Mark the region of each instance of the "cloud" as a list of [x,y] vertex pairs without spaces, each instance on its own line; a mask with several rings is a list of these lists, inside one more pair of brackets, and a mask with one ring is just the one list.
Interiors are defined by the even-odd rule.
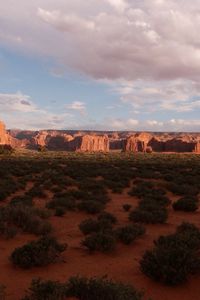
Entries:
[[199,84],[194,81],[178,79],[173,81],[160,81],[160,82],[144,80],[140,80],[133,82],[124,80],[115,82],[110,82],[111,91],[119,95],[122,103],[132,106],[133,111],[145,113],[151,113],[159,111],[182,113],[185,112],[191,112],[196,110],[200,108],[200,89]]
[[[170,121],[160,121],[150,115],[156,112],[164,112],[168,114],[166,119],[176,120],[175,126],[195,129],[199,126],[197,121],[181,121],[186,113],[196,112],[200,111],[200,87],[199,83],[200,75],[200,44],[199,40],[200,16],[199,10],[200,0],[187,1],[183,0],[88,0],[84,2],[80,0],[37,0],[33,1],[19,0],[17,6],[13,6],[13,0],[9,0],[0,2],[0,44],[4,47],[30,55],[46,59],[50,58],[55,70],[62,70],[61,74],[52,70],[53,76],[62,76],[67,71],[74,70],[95,80],[107,82],[112,91],[120,97],[121,105],[130,106],[130,111],[137,115],[138,120],[141,113],[148,113],[145,127],[172,128]],[[19,94],[14,95],[10,94],[0,94],[0,108],[5,111],[32,112],[39,112],[37,107],[28,96]],[[137,120],[138,124],[121,119],[113,118],[113,126],[126,128],[130,128],[130,125],[144,128],[143,123]],[[66,106],[70,111],[85,113],[85,104],[77,101]],[[103,126],[100,124],[82,123],[76,122],[71,125],[77,126]],[[62,126],[69,126],[61,117]],[[48,120],[53,120],[55,115],[51,114]]]
[[87,113],[86,112],[86,106],[84,102],[79,101],[75,101],[71,103],[64,106],[67,108],[67,109],[77,111],[83,114]]
[[2,113],[5,112],[10,112],[14,111],[23,112],[35,112],[37,109],[36,105],[30,100],[30,96],[26,95],[24,95],[20,92],[19,92],[15,94],[0,94],[0,110]]
[[198,81],[200,73],[200,53],[199,32],[200,23],[199,12],[197,8],[200,4],[200,0],[184,1],[171,0],[167,1],[155,0],[103,0],[88,0],[86,4],[79,0],[59,0],[55,1],[49,0],[42,0],[30,1],[20,0],[14,9],[12,0],[0,3],[0,16],[1,20],[0,39],[1,43],[11,47],[15,47],[26,53],[33,53],[50,57],[67,68],[72,68],[93,78],[100,79],[105,78],[115,80],[121,78],[128,80],[149,79],[153,80],[186,78]]

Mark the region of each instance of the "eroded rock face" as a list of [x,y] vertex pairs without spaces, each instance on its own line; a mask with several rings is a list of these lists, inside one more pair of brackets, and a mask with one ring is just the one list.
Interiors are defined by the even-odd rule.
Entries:
[[50,150],[54,150],[88,152],[108,152],[109,150],[122,150],[132,152],[187,152],[200,153],[200,134],[198,133],[189,134],[185,133],[151,133],[118,132],[112,133],[108,132],[109,136],[103,132],[81,131],[68,131],[64,130],[60,131],[56,130],[27,131],[13,130],[6,131],[5,124],[0,121],[0,145],[9,145],[15,148],[19,147],[37,149],[42,146],[43,146]]
[[148,133],[139,133],[141,134],[136,134],[127,138],[124,142],[123,149],[124,151],[133,152],[147,152],[147,148],[151,145],[148,145],[149,141],[152,139],[152,135],[151,135]]
[[182,153],[187,152],[200,153],[200,142],[197,138],[190,135],[181,135],[176,137],[168,136],[159,136],[161,137],[148,135],[141,133],[143,134],[137,135],[135,135],[128,138],[126,140],[123,147],[124,151],[135,152],[175,152]]
[[179,138],[175,138],[168,141],[166,141],[165,146],[165,151],[168,152],[192,152],[199,153],[200,151],[200,146],[198,141],[194,141],[189,139]]
[[109,150],[109,140],[107,135],[98,136],[96,135],[85,135],[83,136],[79,136],[70,142],[70,147],[72,150],[70,151],[89,152],[108,152]]
[[11,136],[6,130],[5,124],[1,121],[0,122],[0,145],[9,145],[14,148],[26,147],[27,143],[27,141],[25,140],[19,140]]
[[0,123],[0,145],[9,145],[13,147],[19,146],[17,145],[20,144],[17,139],[13,138],[12,136],[7,133],[5,125],[1,120]]
[[6,132],[5,125],[4,123],[0,121],[0,144],[10,144],[9,142],[9,138]]

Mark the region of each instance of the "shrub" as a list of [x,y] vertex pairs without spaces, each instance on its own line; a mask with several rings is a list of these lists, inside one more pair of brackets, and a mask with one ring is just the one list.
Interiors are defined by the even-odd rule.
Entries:
[[73,277],[68,280],[67,286],[67,294],[72,297],[76,297],[81,300],[140,300],[144,297],[142,293],[135,290],[132,286],[123,284],[118,282],[115,282],[106,278],[93,278],[89,279],[82,277]]
[[32,198],[29,196],[23,195],[25,196],[17,196],[11,199],[10,204],[11,205],[19,205],[28,206],[32,206],[33,204]]
[[85,240],[82,241],[82,245],[86,247],[92,252],[94,251],[107,252],[114,250],[114,249],[116,245],[116,240],[114,236],[110,233],[104,233],[101,232],[97,233],[93,233],[89,236],[86,237]]
[[117,222],[117,218],[112,214],[108,212],[104,212],[106,211],[102,212],[98,217],[98,220],[101,221],[106,221],[111,223],[112,224],[116,224]]
[[146,251],[140,263],[142,272],[149,277],[157,281],[160,281],[166,284],[175,285],[183,282],[187,279],[189,275],[195,272],[200,270],[200,260],[199,256],[200,242],[200,232],[198,228],[191,224],[185,223],[178,227],[176,233],[171,235],[165,236],[161,236],[158,240],[154,242],[155,247],[151,250]]
[[0,155],[10,155],[14,152],[14,148],[13,150],[12,146],[8,145],[0,145]]
[[174,203],[173,204],[173,209],[177,211],[180,210],[180,211],[193,212],[197,210],[198,208],[198,199],[194,197],[189,197],[185,196],[187,197],[183,197],[178,200]]
[[31,285],[29,289],[26,294],[28,294],[21,300],[62,300],[66,299],[66,293],[67,293],[65,284],[63,284],[57,281],[53,281],[47,280],[48,281],[43,281],[40,279],[34,279],[36,280],[32,280]]
[[116,237],[123,243],[128,245],[132,243],[137,237],[144,235],[145,231],[145,229],[144,227],[140,225],[135,224],[133,225],[128,225],[123,227],[119,227],[115,232],[116,233]]
[[88,234],[95,232],[110,232],[112,229],[112,224],[110,220],[106,219],[95,220],[91,219],[86,219],[80,223],[79,228],[83,234],[87,235]]
[[57,207],[55,211],[55,216],[59,216],[60,217],[64,215],[65,214],[65,210],[61,207]]
[[101,212],[104,208],[104,204],[100,203],[100,202],[88,200],[89,201],[83,200],[85,201],[81,201],[77,206],[79,210],[84,211],[90,214],[96,214]]
[[148,207],[147,209],[137,208],[129,213],[129,220],[136,222],[156,224],[157,223],[165,223],[167,219],[168,215],[166,208],[160,207],[154,206],[156,207]]
[[123,207],[123,210],[127,212],[130,211],[130,210],[132,206],[133,205],[127,204],[125,204],[121,207]]
[[39,279],[33,280],[30,287],[25,296],[22,300],[64,300],[73,297],[82,300],[143,300],[143,294],[130,285],[127,285],[104,278],[92,278],[88,279],[84,277],[77,277],[72,277],[65,283],[61,283],[57,281],[47,281]]
[[36,266],[44,266],[54,262],[57,259],[58,255],[66,249],[66,245],[62,244],[59,244],[55,238],[49,237],[46,236],[36,241],[33,241],[21,247],[15,249],[11,255],[11,260],[13,264],[25,269],[27,269]]
[[60,198],[55,198],[51,201],[47,203],[46,207],[52,209],[54,209],[59,207],[59,208],[61,207],[66,210],[72,211],[76,209],[76,204],[74,199],[67,198],[63,197],[58,197]]
[[29,207],[27,206],[18,205],[14,206],[8,206],[0,210],[1,221],[3,221],[6,227],[7,225],[5,224],[12,224],[17,227],[21,228],[24,232],[28,232],[31,233],[38,235],[43,235],[51,232],[52,228],[51,224],[43,219],[46,215],[45,211],[42,210]]

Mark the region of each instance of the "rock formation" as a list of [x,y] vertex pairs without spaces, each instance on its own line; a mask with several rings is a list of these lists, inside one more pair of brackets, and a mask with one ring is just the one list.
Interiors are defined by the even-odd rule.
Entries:
[[85,135],[83,136],[79,136],[75,137],[72,141],[69,142],[69,151],[86,152],[108,152],[109,150],[109,140],[107,135],[100,135],[102,136],[94,135]]
[[1,120],[0,122],[0,145],[9,145],[14,148],[17,147],[23,147],[25,145],[24,141],[21,141],[12,137],[9,133],[7,133],[5,125]]
[[41,147],[45,147],[50,150],[55,150],[85,152],[107,152],[110,150],[120,150],[132,152],[145,152],[149,153],[154,152],[187,152],[200,153],[200,134],[198,133],[152,133],[152,134],[143,132],[139,133],[129,132],[108,132],[108,136],[103,132],[93,131],[59,130],[24,131],[18,130],[12,130],[6,131],[4,123],[0,121],[0,145],[9,145],[15,148],[20,147],[35,149]]
[[151,139],[152,139],[152,135],[151,135],[148,133],[141,133],[128,137],[124,142],[123,149],[124,151],[133,152],[146,152],[147,149],[149,145],[148,144]]

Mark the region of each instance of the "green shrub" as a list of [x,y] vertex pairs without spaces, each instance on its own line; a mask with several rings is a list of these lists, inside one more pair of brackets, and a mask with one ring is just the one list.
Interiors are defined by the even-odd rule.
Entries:
[[117,218],[112,214],[108,212],[104,212],[106,211],[102,212],[98,217],[98,220],[101,221],[106,221],[111,223],[112,224],[116,224],[117,222]]
[[58,255],[66,249],[66,245],[62,244],[59,244],[55,238],[49,237],[46,236],[36,241],[33,241],[21,247],[15,249],[12,254],[10,258],[13,264],[22,268],[27,269],[28,269],[35,266],[44,266],[54,262],[57,259]]
[[43,281],[40,279],[34,279],[36,280],[32,280],[31,285],[25,296],[22,300],[65,300],[66,298],[67,288],[66,290],[66,285],[61,283],[57,281],[53,281],[47,280],[48,281]]
[[14,152],[14,148],[13,150],[12,146],[8,145],[0,145],[0,155],[10,155]]
[[104,204],[103,204],[99,202],[89,200],[87,201],[83,200],[85,201],[81,201],[77,206],[79,210],[84,211],[90,214],[96,214],[101,212],[104,208]]
[[82,245],[89,249],[92,253],[93,251],[108,252],[114,250],[114,249],[116,245],[116,239],[113,234],[109,233],[104,233],[100,232],[98,233],[93,233],[85,238],[86,239],[82,241]]
[[110,220],[108,219],[101,218],[100,220],[88,219],[85,220],[80,223],[79,228],[83,234],[87,235],[88,234],[96,232],[110,232],[112,229],[112,224]]
[[187,279],[189,275],[194,273],[200,270],[200,260],[199,256],[200,242],[200,232],[198,228],[191,224],[184,223],[178,227],[176,233],[166,236],[161,236],[158,240],[154,242],[154,249],[146,251],[140,263],[142,272],[149,277],[157,281],[160,281],[166,284],[175,285],[183,282]]
[[73,277],[68,280],[67,286],[67,294],[72,297],[75,297],[81,300],[140,300],[143,298],[143,294],[134,289],[132,286],[123,284],[121,283],[115,282],[106,278],[93,278],[89,279],[82,277]]
[[129,225],[122,227],[117,228],[115,232],[116,233],[116,237],[123,243],[128,245],[132,243],[137,238],[140,236],[144,235],[145,231],[145,229],[144,227],[140,225],[135,224],[133,225]]
[[192,212],[196,211],[198,208],[198,199],[194,197],[186,197],[188,196],[181,198],[174,203],[173,204],[173,209],[177,211],[181,211]]
[[52,231],[52,227],[50,223],[47,221],[42,219],[47,216],[45,211],[40,209],[36,209],[31,207],[19,205],[16,205],[12,206],[8,206],[0,209],[0,212],[1,220],[6,228],[7,224],[12,224],[17,227],[21,228],[24,232],[32,233],[38,235],[42,235],[50,233]]
[[39,279],[33,280],[30,287],[25,296],[22,300],[64,300],[73,297],[82,300],[143,300],[143,293],[138,291],[133,287],[129,285],[124,284],[110,280],[105,277],[101,278],[92,278],[88,279],[84,277],[77,277],[71,277],[66,283],[62,283],[55,281],[43,280]]
[[128,204],[125,204],[121,207],[123,207],[123,210],[127,212],[131,210],[130,209],[132,208],[132,205]]
[[137,208],[129,213],[129,220],[131,221],[145,223],[149,224],[149,223],[153,224],[160,223],[165,223],[167,219],[168,215],[167,209],[159,206],[155,206],[153,207],[149,207],[146,209],[141,208]]
[[29,196],[23,195],[25,196],[17,196],[11,199],[10,204],[11,205],[17,205],[28,206],[32,206],[33,204],[32,198]]
[[59,216],[60,217],[64,215],[65,213],[65,209],[64,209],[61,207],[57,207],[55,211],[55,216]]
[[59,198],[55,198],[51,201],[47,203],[46,207],[51,209],[55,209],[59,207],[59,208],[61,207],[66,210],[73,211],[76,209],[76,203],[74,199],[67,198],[63,197],[64,198],[60,197]]

